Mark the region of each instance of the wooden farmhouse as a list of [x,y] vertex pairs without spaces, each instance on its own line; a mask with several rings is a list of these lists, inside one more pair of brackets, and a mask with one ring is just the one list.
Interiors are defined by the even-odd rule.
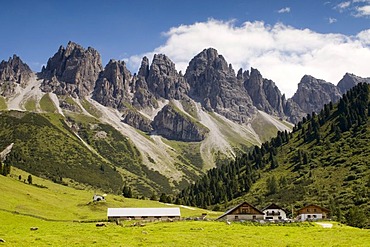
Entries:
[[286,212],[284,209],[277,205],[273,203],[262,210],[264,214],[264,219],[267,220],[285,220],[287,219]]
[[246,202],[244,202],[229,210],[219,217],[218,220],[222,219],[225,220],[225,219],[229,221],[250,220],[264,220],[264,213],[252,205]]
[[108,219],[109,221],[126,220],[165,220],[170,219],[175,220],[179,220],[181,216],[180,212],[180,208],[108,208],[107,213]]
[[298,214],[297,219],[301,221],[311,220],[328,219],[330,210],[327,209],[313,204],[310,204],[298,210]]

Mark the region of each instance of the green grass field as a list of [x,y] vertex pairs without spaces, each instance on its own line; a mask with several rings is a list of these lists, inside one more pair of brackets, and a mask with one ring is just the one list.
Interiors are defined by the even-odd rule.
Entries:
[[[223,222],[205,221],[158,222],[148,223],[144,227],[132,226],[132,222],[126,222],[121,226],[109,222],[106,227],[96,227],[94,223],[60,222],[51,222],[24,216],[1,212],[0,218],[2,225],[0,229],[0,237],[6,241],[5,246],[368,246],[370,239],[369,231],[337,225],[330,229],[325,229],[317,225],[303,224],[295,227],[283,226],[254,226],[235,223],[228,225]],[[31,231],[30,227],[38,227],[38,231]]]
[[37,102],[35,98],[31,98],[27,99],[27,100],[24,105],[24,108],[28,111],[36,111],[37,107]]
[[[251,224],[235,223],[228,225],[224,222],[206,221],[155,222],[147,223],[143,227],[131,226],[133,221],[125,221],[122,226],[114,223],[107,223],[107,227],[96,227],[94,223],[83,223],[84,221],[106,220],[106,211],[108,207],[167,207],[176,205],[166,205],[156,201],[129,199],[116,195],[106,195],[106,202],[92,203],[92,197],[95,192],[90,190],[78,190],[33,176],[33,183],[40,186],[30,185],[24,182],[29,174],[13,167],[11,177],[0,176],[1,193],[0,212],[0,238],[7,242],[0,244],[0,246],[138,246],[366,246],[370,241],[370,231],[353,228],[334,223],[334,228],[327,229],[313,223],[296,224],[287,226],[265,225],[256,226]],[[182,217],[192,217],[199,216],[203,213],[208,213],[209,218],[213,219],[220,215],[220,212],[213,212],[202,209],[180,207]],[[29,230],[32,227],[39,227],[36,231]]]
[[53,102],[48,94],[45,94],[41,99],[39,103],[42,110],[46,112],[54,113],[58,110],[57,109]]

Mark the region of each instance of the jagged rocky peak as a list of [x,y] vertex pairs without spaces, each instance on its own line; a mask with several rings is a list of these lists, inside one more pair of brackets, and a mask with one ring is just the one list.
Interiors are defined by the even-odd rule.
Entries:
[[14,54],[13,56],[8,59],[8,61],[3,60],[0,64],[0,81],[4,82],[8,81],[10,82],[14,82],[20,84],[26,84],[32,75],[33,73],[32,71],[27,64],[22,61],[18,56]]
[[340,89],[340,90],[342,94],[346,93],[348,90],[360,83],[370,83],[370,78],[363,78],[350,73],[346,73],[336,86]]
[[182,113],[175,107],[169,104],[167,105],[157,114],[152,123],[153,128],[155,133],[163,136],[168,139],[182,141],[201,141],[205,139],[206,135],[209,131],[207,128],[188,116]]
[[14,93],[15,87],[15,82],[21,86],[25,86],[30,79],[33,73],[29,66],[20,59],[17,55],[14,55],[8,59],[8,61],[3,60],[0,64],[0,94],[6,97]]
[[121,109],[125,107],[125,103],[129,103],[131,99],[130,98],[131,89],[130,86],[132,76],[130,72],[126,67],[125,61],[110,60],[108,64],[105,66],[104,71],[101,72],[97,81],[95,87],[93,94],[93,98],[100,103],[106,106]]
[[149,60],[145,55],[142,60],[141,65],[138,72],[138,76],[141,76],[145,78],[146,79],[149,75]]
[[135,74],[132,80],[133,82],[133,94],[132,105],[135,107],[140,109],[148,107],[152,107],[156,108],[158,105],[156,100],[152,93],[150,92],[148,88],[147,79],[149,75],[149,61],[147,57],[143,57],[137,76]]
[[151,65],[149,70],[149,74],[147,78],[147,83],[149,91],[153,93],[155,97],[159,98],[160,97],[167,99],[181,99],[188,93],[189,87],[184,78],[176,71],[175,64],[166,56],[162,54],[155,54]]
[[210,49],[205,49],[191,60],[185,74],[185,77],[190,86],[189,96],[200,102],[205,109],[209,111],[214,111],[234,121],[241,122],[246,122],[257,112],[255,107],[253,105],[251,99],[240,80],[238,80],[233,69],[228,64],[222,55],[219,55],[215,49],[209,48]]
[[93,90],[99,74],[102,70],[101,58],[99,53],[94,49],[90,47],[86,49],[75,43],[70,41],[66,48],[60,46],[59,50],[47,61],[47,66],[43,68],[39,75],[44,81],[41,88],[47,92],[53,92],[57,94],[64,95],[70,94],[74,97],[81,97],[89,95]]
[[317,79],[309,75],[302,76],[303,77],[298,85],[298,89],[291,99],[305,112],[308,113],[316,112],[320,111],[323,106],[331,101],[335,102],[338,101],[341,96],[340,90],[333,84],[320,79]]
[[272,80],[264,79],[261,74],[257,69],[251,68],[251,72],[242,78],[246,78],[244,82],[244,86],[246,89],[252,100],[254,105],[260,110],[264,111],[270,114],[278,116],[284,116],[284,107],[286,103],[285,98],[286,97],[282,97],[281,92]]

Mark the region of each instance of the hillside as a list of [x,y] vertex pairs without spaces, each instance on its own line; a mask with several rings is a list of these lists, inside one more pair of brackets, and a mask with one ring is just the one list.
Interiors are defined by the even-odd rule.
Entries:
[[344,95],[336,105],[328,104],[317,114],[308,115],[294,127],[292,133],[279,132],[277,137],[268,142],[263,143],[261,147],[256,146],[251,153],[237,157],[235,162],[211,170],[200,180],[180,193],[178,200],[184,204],[206,207],[215,206],[228,207],[244,200],[262,208],[273,202],[283,206],[288,210],[297,209],[309,203],[318,204],[331,209],[333,218],[342,221],[348,220],[348,213],[355,210],[368,219],[370,210],[370,165],[369,161],[370,147],[368,143],[370,136],[370,105],[369,96],[370,88],[368,84],[359,84]]
[[[32,184],[28,184],[27,178],[30,174],[21,170],[16,168],[12,168],[11,174],[7,176],[0,176],[0,183],[2,186],[2,202],[0,207],[0,211],[5,212],[33,217],[50,221],[64,221],[68,222],[77,221],[92,221],[107,220],[107,207],[171,207],[176,206],[149,200],[140,200],[111,194],[105,195],[106,202],[93,202],[92,198],[95,193],[101,194],[101,191],[86,189],[75,189],[70,187],[55,183],[49,180],[40,178],[36,176],[32,176]],[[202,209],[180,206],[181,214],[183,217],[198,216],[205,212],[211,217],[217,217],[221,213],[209,211]]]
[[[111,194],[106,195],[106,202],[92,203],[93,190],[78,190],[33,176],[33,185],[23,182],[23,178],[27,178],[29,174],[13,167],[11,174],[6,177],[0,175],[0,184],[2,184],[2,202],[0,206],[0,220],[2,224],[0,231],[1,244],[5,246],[69,246],[73,245],[88,246],[99,244],[101,246],[123,245],[136,246],[166,246],[170,245],[181,246],[207,246],[211,245],[220,246],[243,246],[247,243],[251,246],[270,245],[272,240],[275,246],[297,245],[302,246],[324,246],[336,244],[342,246],[365,246],[369,239],[369,230],[362,230],[346,226],[333,222],[333,229],[324,229],[318,225],[311,223],[294,224],[285,226],[279,225],[255,225],[251,223],[237,223],[228,225],[223,222],[186,220],[175,222],[147,222],[141,227],[133,226],[134,221],[125,221],[118,225],[114,223],[106,223],[107,227],[95,227],[96,221],[106,220],[107,207],[179,207],[179,205],[171,205],[160,203],[156,201],[131,199]],[[222,213],[192,207],[180,206],[182,217],[197,217],[204,213],[212,220]],[[272,230],[279,241],[270,237]],[[39,229],[33,231],[29,230],[36,227]],[[19,174],[22,178],[19,181]]]

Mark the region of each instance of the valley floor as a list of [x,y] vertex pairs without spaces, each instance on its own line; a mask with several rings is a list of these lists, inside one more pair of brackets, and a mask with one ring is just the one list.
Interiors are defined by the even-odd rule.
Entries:
[[[334,224],[332,228],[324,228],[318,224],[309,223],[287,226],[261,226],[245,225],[241,223],[233,223],[229,225],[223,222],[207,221],[195,221],[163,222],[147,223],[144,227],[132,226],[132,222],[124,222],[122,227],[111,222],[105,227],[96,227],[94,223],[60,222],[52,222],[6,212],[0,212],[0,237],[7,242],[0,244],[0,246],[123,246],[367,246],[370,241],[370,231],[348,227],[343,225]],[[38,230],[31,231],[30,227],[38,227]]]

